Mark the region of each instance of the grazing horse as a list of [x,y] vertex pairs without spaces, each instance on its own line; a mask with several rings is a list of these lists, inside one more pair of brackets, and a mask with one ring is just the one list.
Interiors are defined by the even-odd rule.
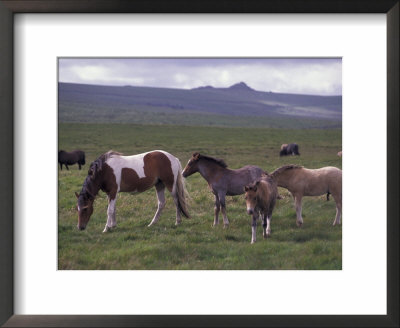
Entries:
[[272,214],[276,201],[278,195],[277,184],[270,176],[266,175],[259,180],[245,187],[245,196],[247,211],[248,215],[252,215],[252,234],[251,243],[253,244],[256,240],[256,234],[257,220],[260,214],[262,218],[263,222],[263,235],[264,239],[270,236],[271,232],[270,223]]
[[243,194],[245,186],[261,177],[265,172],[259,167],[250,165],[234,170],[227,168],[227,164],[222,159],[218,159],[200,154],[196,152],[192,155],[182,173],[185,178],[197,172],[207,181],[209,186],[215,197],[214,220],[213,227],[219,223],[219,213],[221,209],[223,215],[224,227],[228,227],[229,223],[226,213],[225,199],[226,195],[230,196]]
[[340,224],[341,220],[342,200],[342,171],[335,167],[325,167],[318,169],[309,169],[296,165],[286,165],[277,169],[269,175],[276,181],[278,186],[288,189],[294,197],[297,218],[296,222],[299,227],[303,224],[302,211],[302,196],[317,196],[331,193],[336,203],[336,216],[333,225]]
[[81,169],[81,165],[85,165],[85,154],[84,152],[80,150],[76,150],[71,152],[67,152],[63,150],[58,151],[58,161],[60,165],[60,169],[62,170],[62,165],[64,164],[67,170],[69,170],[68,165],[72,165],[76,163],[78,163],[79,167],[79,171]]
[[296,143],[291,143],[289,144],[282,144],[281,147],[280,152],[280,156],[291,155],[300,155],[299,151],[299,147],[298,146]]
[[123,156],[119,153],[110,151],[102,155],[91,164],[80,194],[75,193],[77,198],[78,220],[78,229],[84,230],[93,212],[93,202],[100,189],[108,194],[108,208],[107,212],[108,218],[103,232],[107,232],[111,228],[116,227],[116,197],[118,192],[143,192],[155,186],[158,199],[158,208],[149,226],[157,222],[166,203],[164,194],[165,186],[173,197],[176,208],[176,224],[181,223],[181,213],[186,217],[189,217],[186,200],[186,190],[184,184],[180,162],[176,157],[164,151],[158,150],[130,156]]
[[342,151],[339,151],[337,154],[337,156],[342,157]]

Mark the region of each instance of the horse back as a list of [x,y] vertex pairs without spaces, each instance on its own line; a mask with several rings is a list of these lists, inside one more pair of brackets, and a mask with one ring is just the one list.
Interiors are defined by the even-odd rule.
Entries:
[[318,169],[303,169],[308,175],[304,177],[305,185],[305,195],[318,195],[326,193],[328,191],[332,193],[335,193],[342,189],[342,171],[335,167],[325,167]]
[[239,195],[244,193],[244,187],[249,184],[261,178],[264,173],[262,169],[256,166],[248,165],[238,169],[232,170],[227,169],[226,174],[223,179],[226,181],[227,195],[230,196],[235,195]]
[[119,191],[124,192],[142,192],[154,186],[158,181],[162,181],[169,191],[172,191],[176,179],[178,164],[173,156],[168,153],[161,151],[154,151],[146,153],[130,156],[114,156],[106,161],[113,171]]

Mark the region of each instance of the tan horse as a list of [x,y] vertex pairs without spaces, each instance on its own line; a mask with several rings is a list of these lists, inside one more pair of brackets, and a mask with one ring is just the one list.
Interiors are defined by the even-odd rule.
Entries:
[[264,239],[270,236],[271,232],[270,224],[271,220],[272,212],[274,208],[278,194],[276,182],[268,175],[264,175],[261,179],[249,185],[244,188],[247,211],[248,215],[252,215],[252,234],[251,243],[253,244],[256,240],[256,234],[257,220],[260,214],[263,221],[263,235]]
[[302,196],[317,196],[329,193],[332,195],[336,203],[336,216],[333,225],[340,224],[341,222],[342,200],[342,171],[335,167],[325,167],[318,169],[309,169],[296,165],[286,165],[277,169],[272,173],[270,175],[276,182],[278,186],[288,189],[294,197],[297,218],[296,222],[299,227],[303,224],[302,211]]

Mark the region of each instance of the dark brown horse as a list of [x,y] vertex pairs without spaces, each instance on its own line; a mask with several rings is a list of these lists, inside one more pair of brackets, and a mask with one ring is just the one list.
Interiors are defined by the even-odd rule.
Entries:
[[297,144],[295,143],[292,143],[288,144],[283,144],[281,145],[280,156],[293,155],[300,155],[299,150],[299,148]]
[[217,225],[220,222],[218,218],[220,210],[222,211],[224,223],[224,227],[228,227],[229,223],[226,213],[225,199],[226,195],[230,196],[243,194],[245,186],[258,179],[265,173],[260,167],[250,165],[234,170],[227,168],[227,164],[221,159],[218,159],[200,154],[196,152],[192,155],[182,173],[185,178],[197,172],[207,181],[209,186],[215,197],[214,220],[213,226]]
[[62,165],[64,164],[67,170],[69,170],[68,165],[72,165],[76,163],[78,163],[79,167],[79,171],[81,169],[81,165],[85,165],[85,154],[84,152],[80,150],[76,150],[71,152],[67,152],[63,150],[58,151],[58,161],[60,165],[60,169],[62,170]]
[[259,180],[245,187],[245,197],[246,201],[247,213],[252,216],[252,234],[251,243],[254,243],[256,240],[256,234],[257,220],[260,215],[263,221],[263,237],[266,238],[270,236],[271,232],[270,221],[271,223],[272,212],[274,208],[278,194],[277,184],[270,176],[266,175]]

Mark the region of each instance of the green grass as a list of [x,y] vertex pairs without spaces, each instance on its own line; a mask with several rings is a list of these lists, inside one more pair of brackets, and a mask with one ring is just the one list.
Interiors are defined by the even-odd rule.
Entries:
[[[250,217],[246,214],[243,196],[227,197],[227,211],[230,222],[229,229],[223,229],[222,224],[212,229],[213,215],[213,197],[204,179],[198,174],[188,177],[186,183],[190,198],[191,219],[183,219],[181,226],[175,226],[175,210],[171,196],[167,194],[167,204],[156,226],[148,227],[157,207],[157,201],[154,189],[135,195],[120,193],[117,202],[117,227],[109,233],[101,233],[106,222],[107,196],[101,191],[95,201],[93,215],[85,231],[78,231],[76,205],[75,191],[79,192],[86,175],[89,164],[101,154],[111,149],[128,154],[133,154],[156,149],[168,151],[178,157],[183,167],[194,151],[224,159],[232,169],[248,164],[258,165],[269,172],[282,165],[292,163],[314,168],[330,165],[341,168],[341,160],[336,154],[341,148],[341,130],[331,129],[294,130],[255,128],[232,128],[134,125],[126,124],[63,124],[59,125],[59,148],[67,150],[80,148],[86,152],[87,163],[80,172],[76,166],[71,166],[69,171],[59,171],[58,269],[225,269],[342,269],[342,236],[341,227],[332,227],[335,214],[335,204],[332,198],[328,203],[325,196],[303,198],[304,226],[297,229],[292,197],[284,188],[279,190],[284,199],[278,200],[272,218],[272,236],[263,241],[261,223],[257,230],[257,243],[250,245],[251,232]],[[279,158],[280,144],[290,142],[298,142],[301,156]]]

